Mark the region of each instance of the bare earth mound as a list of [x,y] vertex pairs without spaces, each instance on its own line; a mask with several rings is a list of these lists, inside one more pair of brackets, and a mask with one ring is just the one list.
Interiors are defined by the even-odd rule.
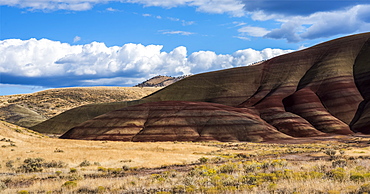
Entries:
[[[370,107],[369,103],[370,97],[370,33],[364,33],[334,40],[317,45],[307,49],[276,57],[257,65],[230,69],[191,76],[167,87],[139,101],[127,102],[127,106],[148,103],[149,110],[159,109],[167,103],[162,101],[179,101],[206,102],[225,105],[229,107],[250,113],[257,117],[256,121],[262,120],[272,126],[274,133],[270,134],[269,138],[276,139],[282,138],[281,134],[292,137],[322,136],[328,134],[351,134],[355,132],[370,133]],[[62,137],[67,138],[83,138],[84,134],[89,134],[89,139],[99,139],[107,136],[98,136],[109,132],[101,133],[100,121],[92,120],[81,124],[72,129],[75,132],[68,132]],[[143,119],[137,117],[139,109],[130,107],[120,113],[125,119],[125,123],[130,122],[138,126],[133,133],[142,134],[149,133],[149,129],[140,123]],[[169,129],[173,122],[169,120],[162,124],[164,128],[153,133],[147,140],[154,141],[168,140],[167,136],[159,135],[163,133],[169,134],[177,132],[175,128]],[[113,113],[98,117],[106,119],[104,126],[114,126],[118,129],[111,128],[112,132],[126,134],[128,132],[120,129],[121,116],[109,118]],[[246,124],[242,134],[238,134],[235,138],[217,139],[218,134],[209,139],[222,141],[239,140],[249,140],[241,136],[255,131],[255,126]],[[215,126],[211,131],[216,131],[220,134],[235,134],[239,129],[232,126],[226,128]],[[188,118],[194,121],[195,128],[205,124],[195,116]],[[56,125],[66,121],[56,117],[53,121],[44,123]],[[224,119],[216,111],[214,117],[221,117],[217,123],[228,122],[228,119]],[[179,136],[170,140],[194,140],[193,137],[188,139]],[[171,110],[163,110],[164,117],[171,114]],[[60,126],[59,131],[68,131],[69,127]],[[86,114],[94,110],[94,106],[84,110]],[[69,115],[76,115],[74,111],[67,111]],[[263,127],[261,137],[267,135]],[[207,110],[201,110],[199,114],[203,115]],[[127,115],[132,115],[131,119],[126,119]],[[120,140],[130,141],[134,139],[124,139]]]
[[111,140],[132,141],[206,141],[210,140],[225,141],[262,141],[289,138],[290,137],[278,131],[273,127],[261,119],[256,113],[246,109],[241,109],[214,103],[196,102],[167,101],[165,102],[159,102],[147,103],[129,107],[111,112],[100,116],[73,128],[60,138],[89,139]]

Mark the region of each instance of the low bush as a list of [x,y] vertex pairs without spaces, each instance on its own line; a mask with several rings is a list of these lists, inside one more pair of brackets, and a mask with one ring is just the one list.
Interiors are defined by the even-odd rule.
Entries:
[[62,186],[63,188],[72,189],[77,187],[77,182],[75,181],[66,181]]
[[80,167],[84,167],[92,165],[91,164],[89,161],[85,160],[79,164]]
[[43,171],[43,167],[42,169],[44,159],[42,158],[26,158],[23,163],[19,168],[18,166],[18,171],[27,173],[34,172],[41,172]]

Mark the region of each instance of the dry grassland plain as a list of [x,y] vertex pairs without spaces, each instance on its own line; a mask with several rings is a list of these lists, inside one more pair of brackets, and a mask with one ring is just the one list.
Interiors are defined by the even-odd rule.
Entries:
[[370,149],[368,145],[370,138],[338,136],[333,138],[317,138],[314,143],[308,143],[305,139],[297,140],[294,144],[290,142],[282,143],[264,143],[178,142],[127,142],[64,140],[47,137],[29,130],[4,122],[0,122],[1,133],[0,138],[0,193],[7,193],[181,193],[363,193],[370,192]]

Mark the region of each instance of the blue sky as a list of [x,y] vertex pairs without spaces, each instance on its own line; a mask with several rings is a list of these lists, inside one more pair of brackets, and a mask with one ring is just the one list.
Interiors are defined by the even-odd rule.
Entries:
[[48,88],[80,86],[131,86],[157,75],[177,76],[187,74],[194,74],[233,67],[249,65],[251,63],[314,45],[321,42],[347,35],[370,31],[370,0],[349,1],[341,0],[318,1],[292,0],[177,0],[6,0],[0,0],[0,95],[34,92]]

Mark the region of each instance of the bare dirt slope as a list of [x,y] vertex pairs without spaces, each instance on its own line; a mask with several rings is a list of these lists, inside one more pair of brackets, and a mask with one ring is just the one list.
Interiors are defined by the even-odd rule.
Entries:
[[26,127],[30,127],[47,119],[57,115],[67,110],[83,105],[97,103],[103,103],[135,100],[146,96],[160,89],[161,88],[155,88],[145,87],[141,88],[133,87],[74,87],[68,88],[51,89],[30,94],[0,96],[0,119]]

